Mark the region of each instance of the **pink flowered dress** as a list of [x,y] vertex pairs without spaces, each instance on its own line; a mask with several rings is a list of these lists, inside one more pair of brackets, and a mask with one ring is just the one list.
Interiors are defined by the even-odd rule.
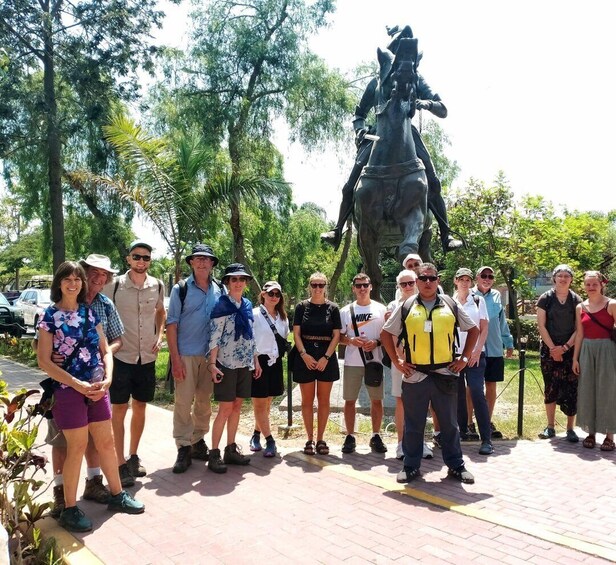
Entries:
[[[44,331],[53,334],[53,352],[61,354],[68,358],[73,352],[75,347],[79,347],[79,351],[69,362],[68,366],[62,368],[79,380],[90,382],[94,374],[102,368],[102,362],[99,349],[99,337],[95,327],[101,322],[95,312],[84,305],[80,305],[77,311],[60,310],[55,305],[51,305],[45,310],[44,314],[37,327],[39,331]],[[87,336],[83,337],[85,315],[89,315],[89,325]],[[54,381],[55,385],[62,388],[67,386]]]

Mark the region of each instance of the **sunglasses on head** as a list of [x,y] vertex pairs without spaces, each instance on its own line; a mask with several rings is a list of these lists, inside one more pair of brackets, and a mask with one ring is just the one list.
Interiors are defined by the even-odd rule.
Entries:
[[312,289],[321,288],[319,289],[325,288],[326,284],[327,283],[317,283],[311,282],[310,285]]
[[276,290],[272,290],[265,293],[270,297],[275,298],[279,298],[281,297],[281,293],[280,292]]
[[492,274],[488,273],[481,273],[480,277],[483,279],[488,279],[492,280],[496,277]]
[[354,287],[359,289],[360,288],[369,288],[369,287],[371,283],[354,283]]
[[407,286],[411,287],[416,285],[415,281],[402,281],[398,283],[401,288],[406,288]]
[[230,276],[230,282],[246,282],[246,277],[242,276]]
[[439,277],[438,276],[430,275],[418,275],[418,279],[423,282],[433,282],[437,281]]
[[132,259],[135,261],[139,261],[141,260],[145,262],[149,262],[151,260],[151,256],[148,255],[132,254]]

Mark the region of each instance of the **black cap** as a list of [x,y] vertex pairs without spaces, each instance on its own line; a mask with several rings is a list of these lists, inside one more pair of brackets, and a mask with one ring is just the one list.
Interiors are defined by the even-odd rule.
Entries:
[[186,261],[189,265],[190,260],[196,256],[212,257],[215,267],[219,261],[217,257],[215,256],[211,247],[205,244],[198,243],[193,246],[192,251],[190,255],[186,257]]

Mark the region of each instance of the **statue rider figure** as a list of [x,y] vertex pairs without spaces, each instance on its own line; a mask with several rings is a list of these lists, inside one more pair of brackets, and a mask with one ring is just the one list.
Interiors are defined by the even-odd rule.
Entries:
[[[342,238],[342,231],[354,206],[354,190],[363,169],[368,162],[374,141],[365,138],[366,134],[374,134],[374,128],[365,126],[369,111],[376,106],[376,94],[378,79],[374,77],[367,86],[355,113],[353,124],[356,135],[356,144],[358,148],[354,166],[350,175],[342,190],[342,200],[337,223],[334,229],[321,235],[321,239],[338,249]],[[441,183],[436,173],[428,151],[422,140],[418,129],[413,125],[412,130],[417,156],[424,164],[428,183],[428,206],[438,223],[444,253],[463,247],[463,242],[452,237],[447,219],[447,212],[441,192]],[[440,118],[447,118],[447,109],[441,100],[439,95],[433,92],[422,76],[418,74],[418,87],[416,109],[426,110]],[[390,36],[396,36],[387,47],[395,55],[399,43],[401,30],[396,26],[387,30]]]

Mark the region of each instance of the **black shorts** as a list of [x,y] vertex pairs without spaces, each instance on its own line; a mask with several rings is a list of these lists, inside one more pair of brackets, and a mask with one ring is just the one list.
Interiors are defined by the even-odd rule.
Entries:
[[156,384],[155,367],[155,362],[143,364],[132,364],[126,363],[114,357],[113,381],[109,390],[111,404],[125,404],[129,402],[130,397],[138,401],[145,402],[151,402],[154,398]]
[[504,381],[504,359],[501,355],[501,357],[486,357],[485,380],[487,382],[500,382]]
[[253,380],[253,370],[247,367],[232,369],[224,366],[217,362],[216,366],[224,373],[222,381],[213,385],[214,399],[219,402],[230,402],[234,401],[238,398],[251,398],[251,384]]
[[251,398],[265,398],[278,396],[282,395],[284,391],[282,358],[279,357],[272,366],[268,366],[269,355],[259,355],[258,359],[262,370],[260,378],[256,379],[252,378],[252,383]]

